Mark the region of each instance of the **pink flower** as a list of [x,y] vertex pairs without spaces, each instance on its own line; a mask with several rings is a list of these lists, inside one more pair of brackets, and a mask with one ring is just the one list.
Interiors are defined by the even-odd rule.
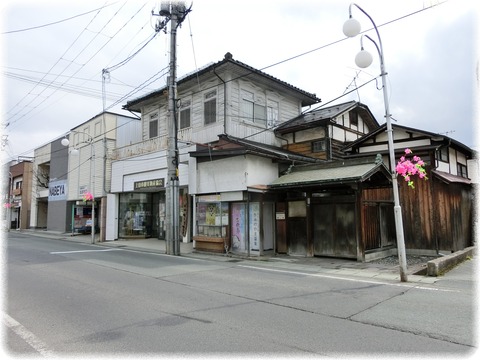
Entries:
[[403,176],[407,173],[407,169],[405,165],[399,162],[396,167],[396,169],[397,173],[398,173]]
[[83,201],[89,201],[93,200],[93,196],[90,192],[86,192],[83,196]]
[[[425,163],[421,159],[421,158],[417,156],[413,156],[411,160],[406,158],[406,156],[401,156],[399,161],[396,166],[396,172],[403,177],[408,184],[408,186],[414,189],[414,183],[412,179],[412,176],[418,175],[419,178],[427,180],[426,174],[426,170],[424,168]],[[405,155],[412,154],[412,152],[409,148],[405,148]]]

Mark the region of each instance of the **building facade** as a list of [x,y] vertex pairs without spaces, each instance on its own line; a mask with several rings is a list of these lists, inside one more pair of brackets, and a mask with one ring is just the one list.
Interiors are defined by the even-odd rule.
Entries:
[[32,160],[23,160],[21,161],[15,161],[8,166],[8,187],[4,201],[6,224],[6,228],[15,230],[28,229],[30,225],[31,191],[33,172]]
[[[68,135],[68,190],[67,198],[69,214],[67,224],[68,229],[73,233],[80,232],[84,233],[92,231],[92,224],[94,224],[94,231],[99,233],[99,241],[105,240],[106,213],[108,205],[107,196],[111,190],[112,174],[111,169],[112,155],[116,147],[121,147],[135,142],[140,139],[140,122],[138,118],[108,112],[104,112],[73,128]],[[90,193],[93,199],[89,200],[86,195]]]
[[[282,154],[281,140],[276,137],[273,131],[274,126],[300,115],[302,108],[321,101],[313,94],[308,93],[238,61],[227,52],[224,59],[178,80],[177,109],[176,113],[180,199],[180,227],[183,241],[195,241],[195,246],[200,250],[222,251],[234,249],[241,251],[250,251],[245,238],[252,238],[260,253],[260,237],[267,248],[273,248],[273,237],[265,238],[270,232],[260,232],[261,227],[274,216],[273,203],[260,205],[258,186],[266,185],[278,176],[279,166],[278,158],[289,164],[293,162]],[[167,173],[167,140],[168,94],[165,88],[128,102],[124,108],[141,113],[143,142],[116,149],[112,166],[112,203],[117,205],[108,211],[107,240],[122,238],[151,237],[163,239],[165,235],[165,188]],[[239,219],[243,233],[234,234],[240,240],[231,242],[233,223]],[[253,142],[245,149],[245,144],[235,143],[234,139],[246,139]],[[254,144],[271,146],[271,149],[258,149]],[[291,153],[294,159],[307,158]],[[236,246],[239,241],[244,245]]]

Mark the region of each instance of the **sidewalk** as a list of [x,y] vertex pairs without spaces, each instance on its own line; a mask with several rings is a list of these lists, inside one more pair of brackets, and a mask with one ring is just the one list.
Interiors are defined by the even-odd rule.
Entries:
[[[193,249],[193,243],[180,243],[180,255],[183,256],[214,261],[243,262],[253,265],[286,270],[292,270],[310,273],[319,273],[340,276],[355,276],[379,280],[400,281],[398,265],[391,265],[375,263],[364,263],[346,259],[317,257],[301,257],[282,255],[253,256],[249,257],[232,254],[219,254],[198,252]],[[157,239],[149,238],[147,239],[134,239],[99,242],[95,242],[98,246],[122,248],[130,250],[166,254],[166,241]],[[73,236],[69,233],[64,233],[41,230],[23,230],[22,232],[42,237],[91,244],[91,234]],[[440,278],[423,275],[414,275],[421,269],[426,268],[426,264],[418,264],[413,266],[407,266],[408,281],[415,283],[424,283],[433,284]]]

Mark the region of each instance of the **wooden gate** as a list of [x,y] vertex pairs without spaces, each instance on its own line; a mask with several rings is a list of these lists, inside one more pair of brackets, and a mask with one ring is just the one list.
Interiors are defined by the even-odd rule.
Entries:
[[380,249],[395,245],[395,228],[394,219],[393,204],[383,202],[369,202],[363,204],[362,214],[363,218],[362,225],[362,235],[366,251],[371,250]]
[[355,209],[355,203],[347,202],[333,202],[329,203],[312,204],[313,238],[315,256],[326,256],[352,258],[357,258],[356,214]]

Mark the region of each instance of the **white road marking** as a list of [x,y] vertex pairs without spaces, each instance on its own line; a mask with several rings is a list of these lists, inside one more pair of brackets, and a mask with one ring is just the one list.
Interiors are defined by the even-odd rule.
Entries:
[[372,280],[368,280],[356,278],[350,278],[339,276],[323,274],[308,273],[297,271],[274,269],[253,266],[243,265],[238,265],[238,267],[251,268],[251,269],[291,274],[308,276],[325,278],[329,279],[349,281],[359,283],[357,282],[363,283],[383,285],[391,286],[412,288],[416,289],[432,291],[449,292],[459,292],[461,291],[450,289],[443,289],[434,287],[430,287],[414,285],[410,283],[392,283]]
[[35,350],[43,356],[46,357],[53,357],[53,351],[48,348],[48,346],[31,332],[18,322],[7,314],[3,313],[4,324],[14,332],[26,342]]
[[111,248],[113,249],[90,250],[82,250],[70,251],[66,251],[50,252],[50,254],[68,254],[79,253],[98,252],[117,251],[123,251],[123,249]]

